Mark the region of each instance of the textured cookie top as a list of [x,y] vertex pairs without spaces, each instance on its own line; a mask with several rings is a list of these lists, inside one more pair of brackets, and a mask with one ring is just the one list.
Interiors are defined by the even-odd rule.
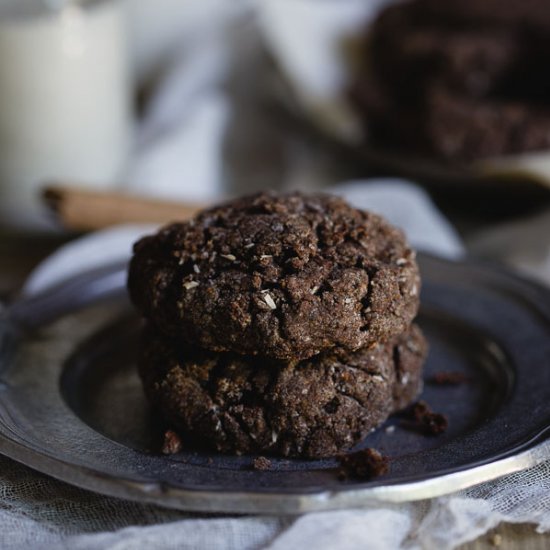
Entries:
[[242,453],[263,452],[285,456],[321,457],[335,455],[350,448],[386,419],[389,414],[408,405],[418,394],[422,385],[422,366],[427,352],[426,343],[418,327],[414,326],[388,343],[353,352],[329,352],[298,363],[278,364],[276,369],[265,359],[228,353],[220,354],[193,348],[186,349],[162,338],[154,331],[147,331],[143,338],[139,368],[148,398],[170,426],[179,432],[185,445],[200,445],[224,452]]
[[128,286],[133,302],[161,333],[213,351],[226,351],[289,360],[300,360],[335,347],[353,350],[386,340],[404,330],[416,315],[419,301],[419,275],[414,253],[407,244],[402,233],[375,214],[354,209],[339,198],[322,195],[309,196],[296,193],[281,195],[263,193],[238,199],[203,212],[191,221],[172,224],[137,242],[130,266]]

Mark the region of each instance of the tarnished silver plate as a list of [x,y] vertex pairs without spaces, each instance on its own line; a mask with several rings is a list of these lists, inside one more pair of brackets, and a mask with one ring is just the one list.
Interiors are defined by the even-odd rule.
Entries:
[[145,401],[133,364],[141,322],[126,303],[124,267],[117,266],[76,278],[43,296],[19,302],[7,309],[1,322],[0,359],[0,452],[34,468],[75,485],[114,496],[189,510],[253,513],[291,513],[359,506],[373,500],[400,501],[433,497],[536,464],[550,455],[550,292],[507,273],[474,263],[452,263],[425,256],[421,257],[424,284],[420,322],[432,347],[426,368],[426,379],[443,370],[467,374],[468,382],[454,386],[426,385],[422,398],[449,418],[449,430],[438,438],[413,431],[403,418],[394,417],[360,445],[376,447],[391,457],[390,474],[374,480],[362,482],[338,480],[336,460],[309,461],[273,459],[270,471],[254,471],[251,466],[253,457],[231,457],[189,450],[169,457],[158,454],[159,428]]

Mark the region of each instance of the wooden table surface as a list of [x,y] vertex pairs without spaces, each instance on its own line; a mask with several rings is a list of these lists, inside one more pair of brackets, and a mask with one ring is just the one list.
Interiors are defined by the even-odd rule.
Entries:
[[[0,299],[15,295],[17,290],[34,266],[59,246],[69,239],[65,236],[44,236],[38,237],[16,236],[0,232]],[[539,535],[532,525],[525,525],[501,524],[490,532],[474,541],[460,546],[460,550],[493,550],[497,548],[504,550],[550,550],[550,533]]]

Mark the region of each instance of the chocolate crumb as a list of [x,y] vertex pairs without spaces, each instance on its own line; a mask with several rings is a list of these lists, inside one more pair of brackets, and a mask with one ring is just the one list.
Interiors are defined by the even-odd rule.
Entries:
[[182,449],[182,441],[178,434],[172,430],[167,430],[164,435],[164,440],[162,446],[161,452],[166,455],[169,455],[179,453]]
[[256,457],[253,461],[253,469],[263,471],[270,470],[272,466],[272,464],[270,460],[263,456],[258,456],[260,457]]
[[355,479],[367,480],[376,477],[387,474],[389,470],[389,459],[373,448],[368,448],[351,454],[339,456],[338,459],[342,468],[338,472],[338,479],[343,480],[350,478]]
[[470,382],[470,377],[463,373],[454,371],[456,372],[438,372],[427,379],[428,383],[433,385],[448,386],[452,386],[459,385]]
[[439,413],[433,412],[427,403],[423,401],[420,401],[412,406],[411,412],[414,419],[422,428],[427,434],[436,435],[443,433],[448,428],[448,421],[446,416]]

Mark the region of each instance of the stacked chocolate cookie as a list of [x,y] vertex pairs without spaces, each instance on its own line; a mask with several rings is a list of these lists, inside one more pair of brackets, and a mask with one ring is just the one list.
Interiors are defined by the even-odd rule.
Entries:
[[267,453],[286,456],[318,457],[331,456],[350,448],[394,412],[410,403],[421,390],[421,373],[427,346],[418,326],[411,324],[418,310],[420,281],[414,254],[401,233],[377,215],[354,209],[338,198],[323,195],[307,196],[296,193],[287,195],[261,194],[239,199],[205,211],[191,221],[173,224],[136,243],[128,283],[131,299],[146,318],[139,369],[148,398],[169,424],[188,442],[232,453]]
[[412,0],[394,5],[384,10],[369,31],[363,58],[365,63],[352,94],[356,105],[363,116],[370,141],[377,146],[433,156],[452,161],[467,161],[521,152],[548,149],[550,144],[550,78],[546,69],[550,55],[550,13],[547,0],[531,0],[520,2],[513,0]]

